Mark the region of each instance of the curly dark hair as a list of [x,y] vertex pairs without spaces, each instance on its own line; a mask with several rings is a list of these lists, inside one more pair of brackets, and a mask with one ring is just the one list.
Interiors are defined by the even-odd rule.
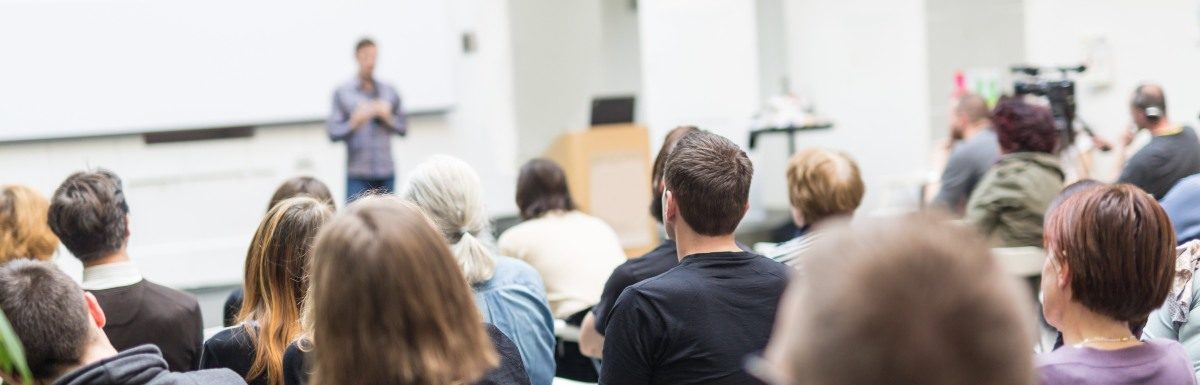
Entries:
[[120,178],[111,171],[101,169],[94,171],[76,172],[67,178],[56,190],[51,201],[48,218],[51,229],[72,254],[85,263],[109,255],[124,247],[127,233],[127,225],[125,219],[129,212]]
[[1036,152],[1051,153],[1055,152],[1058,142],[1058,134],[1052,114],[1047,108],[1027,103],[1020,98],[1012,97],[1007,97],[1000,100],[993,110],[991,118],[996,131],[1001,149],[1003,153],[1027,152]]

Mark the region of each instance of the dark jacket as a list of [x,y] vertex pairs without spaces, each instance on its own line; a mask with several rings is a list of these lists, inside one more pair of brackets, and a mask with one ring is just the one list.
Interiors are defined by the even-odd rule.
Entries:
[[54,385],[229,385],[245,385],[244,381],[235,373],[226,369],[205,370],[186,373],[171,373],[158,348],[151,345],[143,345],[122,352],[114,356],[93,363],[69,373],[55,381]]
[[1004,155],[985,175],[972,194],[967,206],[965,221],[976,226],[999,247],[1042,246],[1043,217],[1050,203],[1063,188],[1064,176],[1058,157],[1047,153],[1019,152]]
[[146,344],[153,344],[159,348],[171,371],[182,372],[197,370],[203,341],[203,323],[197,300],[192,295],[143,280],[132,285],[108,289],[90,291],[97,299],[107,318],[107,323],[103,329],[114,347],[120,351]]

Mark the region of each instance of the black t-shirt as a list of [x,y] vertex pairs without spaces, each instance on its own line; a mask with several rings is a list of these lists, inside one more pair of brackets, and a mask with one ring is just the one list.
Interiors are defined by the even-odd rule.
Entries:
[[628,260],[615,268],[606,283],[599,302],[593,309],[595,328],[600,334],[604,335],[608,316],[621,293],[629,286],[661,274],[678,265],[678,260],[676,244],[673,240],[666,240],[653,250],[640,257]]
[[721,252],[689,255],[669,271],[631,286],[622,293],[608,317],[600,383],[619,385],[656,384],[759,384],[742,369],[746,356],[765,348],[773,325],[779,300],[786,287],[791,268],[765,257],[747,252]]
[[1172,135],[1156,136],[1143,148],[1130,158],[1122,172],[1118,182],[1136,185],[1152,195],[1157,199],[1161,199],[1179,180],[1200,172],[1200,141],[1191,127],[1183,127],[1180,132]]
[[[513,341],[492,324],[486,324],[486,330],[488,334],[500,360],[500,365],[486,374],[484,378],[473,385],[530,385],[531,383],[528,377],[518,348]],[[288,346],[283,357],[285,385],[308,385],[309,373],[306,353],[300,349],[297,343],[293,343]]]
[[[200,369],[227,368],[234,371],[244,379],[252,366],[256,350],[252,338],[244,326],[240,325],[221,330],[208,340],[204,342],[200,363]],[[251,385],[267,385],[266,376],[260,376],[247,382]]]

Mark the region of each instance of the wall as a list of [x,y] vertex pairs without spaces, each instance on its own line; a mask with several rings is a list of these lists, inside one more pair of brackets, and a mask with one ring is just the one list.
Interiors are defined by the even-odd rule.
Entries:
[[[320,124],[259,128],[253,138],[147,145],[137,136],[0,144],[0,184],[27,183],[48,195],[71,171],[106,166],[123,176],[131,209],[130,253],[148,278],[176,287],[197,287],[240,282],[242,263],[247,244],[275,186],[290,175],[313,175],[325,181],[339,197],[344,193],[344,145],[329,142]],[[438,151],[461,157],[477,167],[484,184],[492,214],[515,214],[514,195],[517,132],[512,111],[511,58],[507,10],[503,3],[486,0],[454,0],[454,24],[458,30],[475,32],[479,50],[456,58],[458,105],[445,115],[412,118],[409,138],[396,138],[393,144],[401,177],[424,158]],[[79,265],[64,252],[59,255],[69,271],[78,276]]]

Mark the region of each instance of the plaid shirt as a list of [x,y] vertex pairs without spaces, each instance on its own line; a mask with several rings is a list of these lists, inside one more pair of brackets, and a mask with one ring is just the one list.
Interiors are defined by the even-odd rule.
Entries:
[[[356,78],[341,85],[334,92],[331,113],[327,123],[327,131],[332,141],[345,141],[347,145],[347,175],[351,177],[372,179],[393,177],[396,172],[391,150],[390,136],[394,133],[403,136],[407,131],[407,122],[403,111],[400,97],[394,88],[386,84],[372,80],[375,86],[373,92],[369,92],[361,87],[361,81]],[[349,126],[350,116],[359,104],[382,99],[392,105],[391,112],[397,127],[391,127],[379,118],[372,119],[356,129]]]

